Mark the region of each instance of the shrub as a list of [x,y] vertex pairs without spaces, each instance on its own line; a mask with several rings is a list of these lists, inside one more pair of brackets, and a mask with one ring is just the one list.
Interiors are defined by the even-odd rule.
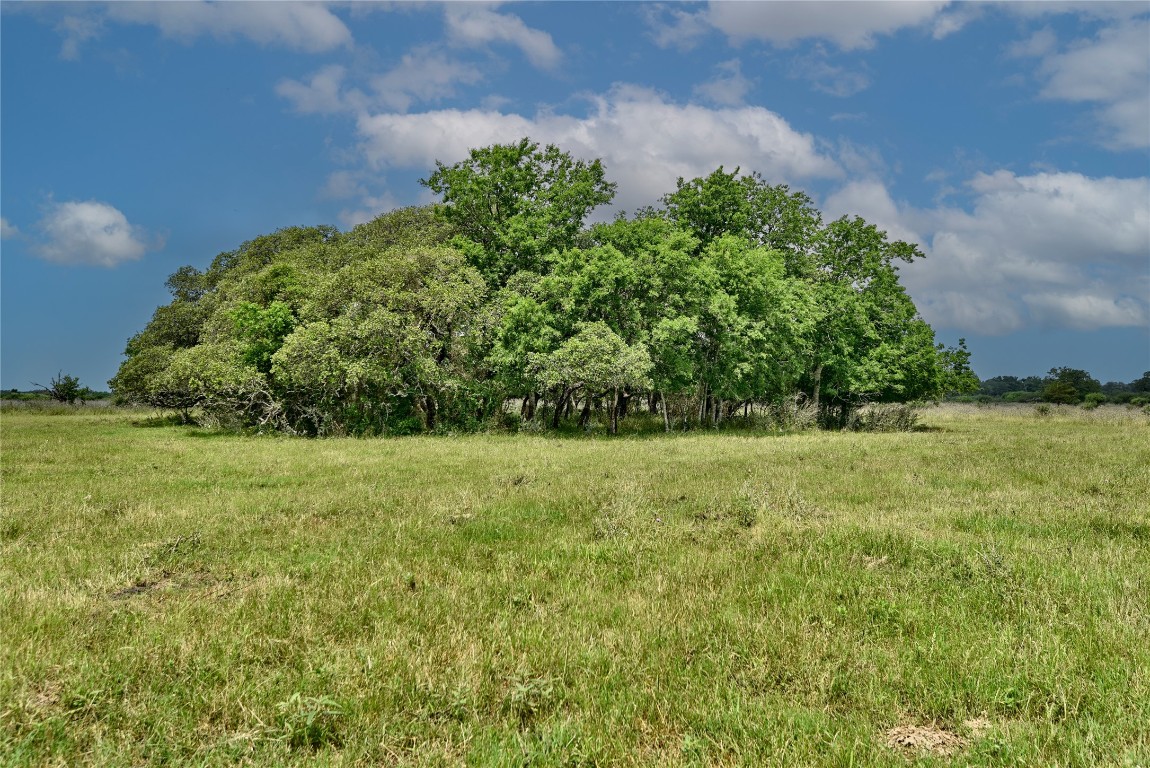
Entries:
[[285,740],[292,749],[308,748],[315,750],[327,745],[339,746],[342,742],[337,726],[339,720],[346,714],[339,703],[328,697],[301,697],[299,693],[295,693],[290,697],[277,705],[278,738]]
[[880,432],[891,432],[910,431],[918,424],[918,415],[914,407],[904,404],[884,404],[865,407],[854,414],[848,424],[848,428],[855,431]]
[[1101,393],[1093,392],[1087,394],[1082,402],[1081,407],[1088,410],[1096,408],[1107,400],[1106,396]]

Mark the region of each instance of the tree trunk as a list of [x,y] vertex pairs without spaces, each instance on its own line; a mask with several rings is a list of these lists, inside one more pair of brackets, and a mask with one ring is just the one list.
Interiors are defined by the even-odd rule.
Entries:
[[661,401],[665,432],[669,432],[671,431],[667,401],[665,396],[660,392],[657,398]]
[[428,432],[432,431],[436,428],[437,410],[437,405],[433,396],[426,396],[424,408],[425,414],[425,427]]
[[617,434],[618,421],[620,402],[619,391],[617,386],[613,390],[612,406],[611,411],[611,434],[613,435]]
[[591,413],[592,397],[589,392],[585,399],[583,408],[580,416],[579,423],[580,428],[585,429],[588,425]]
[[556,401],[552,421],[552,428],[558,429],[561,417],[563,415],[564,407],[568,401],[570,392],[566,387],[561,387],[561,395]]
[[823,365],[820,363],[815,369],[813,373],[814,382],[812,402],[816,413],[818,413],[820,405],[820,400],[821,380],[823,369]]

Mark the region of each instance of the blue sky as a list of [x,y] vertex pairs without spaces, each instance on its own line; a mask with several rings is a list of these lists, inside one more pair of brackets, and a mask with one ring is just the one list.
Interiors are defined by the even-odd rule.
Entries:
[[809,193],[828,219],[851,213],[921,245],[929,257],[902,270],[912,296],[943,342],[967,338],[979,376],[1041,374],[1056,365],[1084,368],[1102,380],[1130,381],[1150,368],[1150,2],[954,3],[940,2],[686,3],[26,3],[0,4],[0,225],[0,387],[26,389],[62,370],[99,389],[115,373],[126,341],[167,298],[163,280],[183,264],[205,267],[215,255],[285,225],[333,224],[344,229],[393,207],[431,200],[418,182],[435,164],[460,160],[469,148],[531,136],[585,158],[601,158],[619,193],[601,218],[656,202],[676,180],[736,166]]

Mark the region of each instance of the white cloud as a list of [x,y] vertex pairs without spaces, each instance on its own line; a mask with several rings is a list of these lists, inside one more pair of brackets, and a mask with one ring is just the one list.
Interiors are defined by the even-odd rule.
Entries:
[[108,4],[107,17],[118,22],[157,26],[164,36],[187,41],[206,35],[223,40],[244,38],[263,45],[275,45],[313,53],[325,51],[352,44],[352,34],[345,24],[325,4],[310,2],[129,2]]
[[349,170],[340,170],[330,174],[325,185],[320,192],[320,198],[325,199],[348,199],[365,193],[360,174]]
[[920,27],[935,22],[935,36],[940,37],[955,31],[966,23],[966,15],[938,18],[947,5],[947,1],[873,2],[866,0],[843,0],[815,3],[784,0],[777,2],[711,2],[707,9],[693,14],[672,10],[670,23],[655,15],[648,16],[656,42],[663,46],[690,46],[708,26],[723,32],[734,45],[757,39],[783,48],[804,39],[830,40],[843,50],[864,49],[874,46],[876,36],[890,34],[904,28]]
[[842,216],[860,216],[870,223],[885,231],[891,239],[921,244],[924,240],[919,233],[909,227],[905,217],[899,207],[890,196],[882,182],[874,179],[864,179],[850,182],[827,198],[822,207],[825,218],[829,221],[837,219]]
[[932,36],[935,40],[943,39],[959,31],[982,15],[984,4],[973,2],[962,2],[950,5],[933,19]]
[[0,216],[0,239],[7,239],[16,237],[20,235],[19,229],[8,222],[6,218]]
[[357,88],[344,86],[348,71],[340,65],[328,65],[316,71],[304,82],[286,78],[277,83],[275,90],[278,95],[290,101],[297,112],[304,113],[336,114],[341,112],[360,113],[372,109],[406,110],[418,102],[433,101],[454,96],[457,84],[472,84],[482,81],[483,75],[476,67],[453,60],[431,47],[420,47],[403,55],[399,63],[389,71],[370,78],[369,95]]
[[972,208],[917,209],[896,203],[879,181],[853,182],[829,198],[824,207],[829,214],[857,213],[897,238],[920,242],[928,253],[928,259],[903,267],[906,284],[927,320],[939,326],[990,334],[1006,333],[1031,325],[1091,330],[1105,327],[1146,325],[1150,320],[1150,179],[1091,178],[1075,173],[1039,173],[1026,176],[1002,171],[974,176],[966,186],[973,194]]
[[1099,105],[1097,116],[1104,128],[1103,144],[1115,149],[1132,149],[1150,146],[1150,19],[1143,18],[1104,28],[1095,39],[1078,41],[1062,52],[1048,54],[1043,59],[1038,72],[1046,80],[1041,92],[1042,97],[1055,100],[1095,103]]
[[740,62],[735,59],[718,64],[718,73],[714,79],[695,86],[693,91],[696,96],[722,106],[738,106],[743,104],[747,94],[753,86],[753,82],[742,75]]
[[100,19],[90,16],[66,16],[56,25],[56,31],[62,34],[64,38],[59,55],[63,60],[78,60],[80,56],[80,48],[83,43],[102,34],[103,24]]
[[398,202],[390,192],[385,192],[379,195],[368,195],[362,198],[358,207],[341,210],[338,215],[340,222],[346,230],[371,220],[385,212],[400,207]]
[[64,264],[79,264],[112,267],[124,262],[140,259],[147,249],[146,236],[139,228],[131,225],[123,213],[111,205],[95,201],[54,203],[38,225],[45,238],[35,249],[44,260]]
[[555,143],[579,158],[602,158],[609,178],[620,185],[615,207],[629,210],[656,202],[661,195],[673,191],[676,177],[690,178],[711,172],[720,165],[758,171],[771,181],[840,177],[843,171],[834,160],[820,152],[812,135],[795,131],[783,118],[761,107],[715,108],[672,103],[654,91],[630,86],[617,86],[605,95],[594,98],[590,113],[582,117],[541,112],[531,116],[479,110],[442,110],[411,114],[362,115],[358,122],[362,154],[371,169],[394,167],[431,169],[437,159],[449,164],[465,158],[470,148],[515,141],[527,135],[542,143]]
[[1044,27],[1025,39],[1011,44],[1007,49],[1007,55],[1014,57],[1041,57],[1053,52],[1057,46],[1057,35],[1048,27]]
[[426,102],[454,96],[456,84],[474,84],[483,80],[483,75],[476,67],[450,59],[443,53],[430,46],[415,49],[403,56],[398,66],[384,74],[373,78],[372,86],[380,104],[391,109],[406,110],[414,101]]
[[452,3],[444,7],[446,27],[449,40],[456,44],[471,47],[479,47],[496,42],[507,43],[519,48],[535,67],[554,69],[562,59],[562,54],[548,33],[528,27],[518,16],[498,13],[478,3]]
[[308,114],[316,113],[329,114],[345,111],[354,98],[342,92],[342,84],[346,71],[344,67],[337,65],[328,65],[315,72],[306,83],[286,78],[275,85],[275,92],[292,103],[297,112]]
[[689,50],[703,37],[713,29],[707,18],[706,12],[691,12],[656,4],[640,5],[644,12],[645,20],[650,30],[651,36],[657,46],[664,48],[673,47],[683,50]]
[[830,64],[826,59],[826,52],[820,43],[812,54],[796,58],[790,65],[789,76],[794,79],[803,79],[811,82],[815,89],[826,94],[842,98],[848,97],[868,88],[871,84],[870,77],[864,72]]

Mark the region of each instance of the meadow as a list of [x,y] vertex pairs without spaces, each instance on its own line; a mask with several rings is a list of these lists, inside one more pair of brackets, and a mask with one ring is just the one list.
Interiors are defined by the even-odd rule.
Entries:
[[1150,416],[1128,409],[941,407],[924,410],[918,431],[891,434],[700,432],[609,437],[508,435],[315,440],[240,436],[181,426],[149,413],[106,409],[5,410],[0,417],[3,486],[0,516],[0,765],[809,766],[1150,766]]

